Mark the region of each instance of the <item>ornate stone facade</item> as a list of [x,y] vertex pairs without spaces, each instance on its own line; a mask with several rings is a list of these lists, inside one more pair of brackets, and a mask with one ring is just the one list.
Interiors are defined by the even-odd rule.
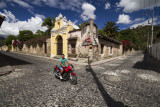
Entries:
[[[70,31],[68,34],[68,52],[69,56],[73,57],[77,57],[75,59],[79,61],[88,62],[88,61],[93,62],[106,58],[113,57],[117,56],[122,55],[122,43],[106,36],[102,35],[98,35],[98,28],[96,24],[94,23],[93,19],[91,19],[89,24],[87,24],[81,29]],[[71,50],[77,50],[72,52]],[[74,39],[74,43],[73,41]]]
[[74,29],[74,25],[73,24],[70,20],[68,22],[66,17],[65,16],[64,18],[62,14],[59,14],[58,18],[57,16],[56,19],[54,28],[51,31],[51,55],[49,56],[54,57],[58,55],[61,55],[62,53],[65,54],[66,58],[68,57],[68,50],[67,52],[68,48],[67,50],[68,46],[68,32]]

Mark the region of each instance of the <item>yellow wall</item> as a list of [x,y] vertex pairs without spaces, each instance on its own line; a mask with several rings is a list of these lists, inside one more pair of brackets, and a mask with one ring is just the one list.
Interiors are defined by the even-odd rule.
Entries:
[[[61,19],[56,22],[55,23],[54,29],[56,30],[63,27],[63,20]],[[60,23],[60,26],[57,24]]]
[[[60,19],[56,21],[55,24],[54,30],[52,33],[51,31],[51,56],[50,57],[58,56],[57,55],[57,45],[58,41],[57,40],[59,36],[61,36],[63,40],[63,54],[65,54],[65,57],[68,58],[68,39],[67,41],[68,37],[68,32],[72,30],[73,30],[73,26],[71,25],[67,25],[67,29],[63,30],[63,33],[60,33],[62,31],[60,31],[56,32],[56,30],[61,28],[63,27],[63,19]],[[54,32],[55,30],[56,33],[60,32],[58,33],[60,34],[55,34]],[[59,28],[58,23],[60,23],[60,28]],[[72,22],[68,22],[71,24],[72,24]]]

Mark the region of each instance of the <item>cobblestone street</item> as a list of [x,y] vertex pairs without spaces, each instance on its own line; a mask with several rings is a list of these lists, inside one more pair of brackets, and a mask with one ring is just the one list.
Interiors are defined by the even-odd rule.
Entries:
[[139,52],[135,54],[121,57],[116,59],[116,60],[99,65],[91,66],[90,65],[86,66],[74,65],[75,69],[78,79],[78,85],[72,85],[68,82],[62,82],[54,77],[52,70],[53,71],[54,66],[58,64],[58,61],[56,60],[45,58],[31,56],[8,52],[0,51],[0,57],[4,58],[12,67],[15,71],[7,75],[0,76],[0,107],[11,106],[50,106],[69,106],[67,107],[76,106],[84,106],[117,107],[129,106],[140,107],[160,107],[160,67],[157,62],[145,55]]

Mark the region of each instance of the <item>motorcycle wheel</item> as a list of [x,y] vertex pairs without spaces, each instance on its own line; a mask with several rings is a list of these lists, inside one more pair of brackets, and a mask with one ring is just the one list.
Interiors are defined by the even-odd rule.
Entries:
[[73,85],[76,85],[77,83],[77,76],[75,75],[71,75],[70,79],[70,83]]
[[70,78],[69,73],[64,73],[63,76],[64,81],[65,80],[69,80],[69,76]]
[[54,74],[54,71],[56,73],[60,72],[58,70],[54,70],[53,73],[57,79],[59,79],[59,77]]

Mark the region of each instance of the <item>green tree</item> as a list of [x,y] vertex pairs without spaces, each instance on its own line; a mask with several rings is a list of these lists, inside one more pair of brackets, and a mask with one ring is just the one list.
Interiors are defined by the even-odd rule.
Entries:
[[126,29],[121,31],[120,30],[120,35],[118,39],[119,41],[124,40],[131,42],[130,48],[133,48],[137,50],[144,50],[146,47],[147,36],[141,35],[141,32],[143,35],[143,30],[140,30],[140,32],[138,32],[132,29]]
[[40,36],[45,36],[45,32],[41,31],[42,30],[37,30],[36,34]]
[[32,31],[28,30],[22,30],[24,31],[19,31],[19,35],[17,37],[19,41],[24,41],[28,40],[32,38],[34,38],[33,33]]
[[118,37],[119,33],[118,35],[119,26],[117,26],[115,22],[109,21],[105,24],[105,25],[103,29],[104,32],[109,36],[115,39],[118,38]]
[[5,45],[5,40],[0,40],[0,47],[4,45]]
[[44,21],[41,26],[45,26],[49,29],[47,30],[46,31],[46,35],[50,35],[51,34],[51,30],[55,25],[55,18],[51,19],[52,18],[48,17],[44,19]]
[[87,24],[89,24],[89,22],[85,21],[77,26],[81,29]]
[[7,46],[11,44],[12,44],[12,40],[16,40],[17,39],[14,35],[10,35],[6,38],[5,42],[5,46],[6,44]]

